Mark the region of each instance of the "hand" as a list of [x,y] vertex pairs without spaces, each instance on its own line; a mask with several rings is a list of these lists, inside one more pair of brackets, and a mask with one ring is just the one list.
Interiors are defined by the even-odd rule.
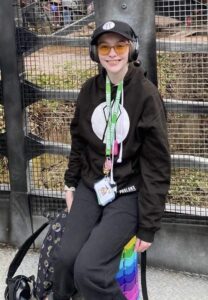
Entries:
[[134,250],[138,252],[143,252],[147,250],[151,245],[151,243],[147,242],[144,241],[139,239],[140,238],[137,238]]
[[72,204],[74,196],[73,194],[75,193],[71,191],[66,191],[65,197],[66,201],[67,209],[69,213],[72,205]]

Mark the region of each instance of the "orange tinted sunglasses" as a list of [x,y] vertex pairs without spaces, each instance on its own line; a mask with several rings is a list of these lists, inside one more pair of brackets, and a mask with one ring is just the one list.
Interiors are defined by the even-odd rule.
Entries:
[[109,54],[112,48],[113,48],[117,55],[122,55],[126,53],[129,48],[129,42],[119,42],[117,43],[113,46],[111,46],[105,43],[98,44],[98,54],[102,55],[104,56]]

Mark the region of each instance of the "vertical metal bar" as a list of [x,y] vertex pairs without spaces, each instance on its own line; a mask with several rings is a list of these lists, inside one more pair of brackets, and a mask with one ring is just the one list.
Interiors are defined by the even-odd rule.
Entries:
[[20,85],[18,71],[17,56],[16,51],[15,30],[14,13],[13,11],[12,0],[0,0],[0,62],[3,86],[3,100],[5,112],[5,118],[7,141],[7,149],[9,165],[10,184],[11,188],[10,199],[10,243],[14,245],[19,246],[31,232],[31,221],[28,202],[27,191],[26,161],[25,156],[23,120],[23,116]]
[[139,57],[142,63],[143,67],[147,73],[147,77],[155,84],[157,85],[157,79],[156,56],[156,42],[155,19],[155,0],[104,0],[95,0],[95,20],[97,25],[98,25],[108,20],[113,19],[127,22],[132,26],[139,37],[140,45],[140,53]]
[[15,23],[22,27],[23,25],[22,15],[21,8],[21,4],[20,6],[21,0],[13,0],[12,2],[14,9],[14,11],[13,9]]

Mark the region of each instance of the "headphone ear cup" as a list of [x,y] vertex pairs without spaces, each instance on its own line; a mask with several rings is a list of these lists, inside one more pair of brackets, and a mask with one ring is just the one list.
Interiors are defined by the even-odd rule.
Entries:
[[131,44],[130,50],[129,53],[129,62],[132,62],[137,60],[139,52],[139,47],[138,38],[136,38]]
[[97,50],[97,46],[95,45],[90,45],[89,51],[90,57],[92,60],[93,61],[99,63],[99,58]]

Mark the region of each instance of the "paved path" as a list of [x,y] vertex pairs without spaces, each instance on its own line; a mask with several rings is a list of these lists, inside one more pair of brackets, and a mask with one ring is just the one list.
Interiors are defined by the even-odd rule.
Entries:
[[[208,276],[203,276],[187,274],[166,270],[164,270],[147,267],[147,281],[149,296],[149,300],[208,300]],[[4,300],[5,278],[8,267],[11,261],[14,256],[16,251],[15,249],[0,245],[0,300]],[[25,275],[29,275],[36,274],[37,270],[38,256],[38,252],[30,250],[19,268],[18,272]]]

